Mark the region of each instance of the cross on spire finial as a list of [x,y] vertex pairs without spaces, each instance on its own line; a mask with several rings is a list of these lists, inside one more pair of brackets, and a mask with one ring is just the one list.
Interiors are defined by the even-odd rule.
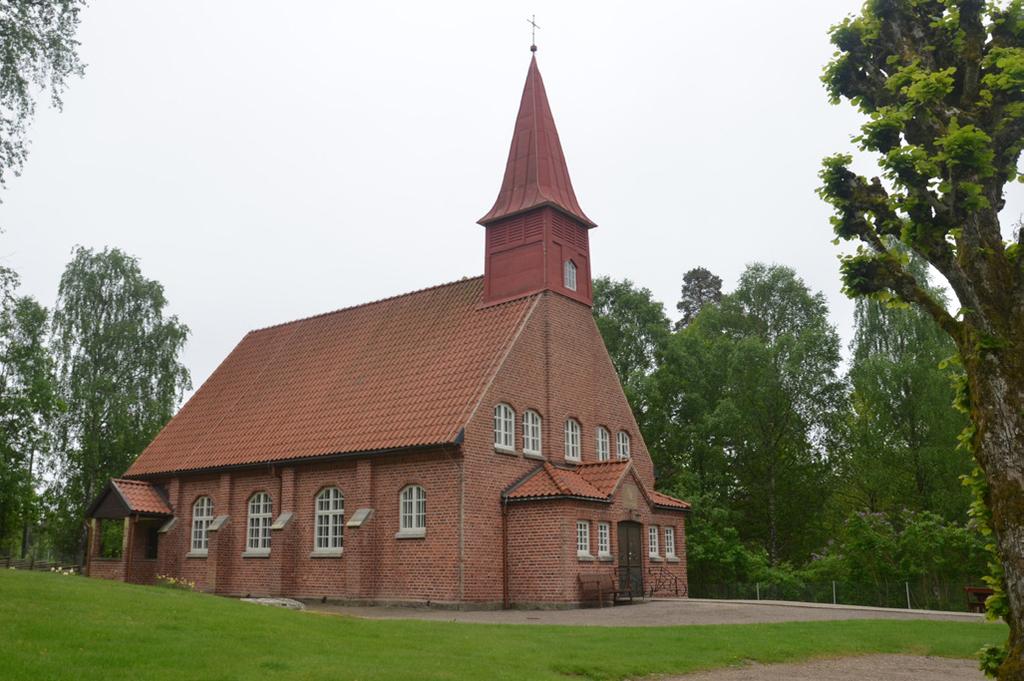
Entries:
[[531,52],[537,52],[536,39],[536,30],[541,27],[535,23],[535,15],[532,15],[530,19],[527,20],[532,27],[531,34]]

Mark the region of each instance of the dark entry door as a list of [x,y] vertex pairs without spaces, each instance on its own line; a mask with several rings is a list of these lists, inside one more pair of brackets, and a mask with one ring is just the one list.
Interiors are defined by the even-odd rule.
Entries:
[[634,596],[638,597],[643,595],[643,577],[641,531],[641,524],[630,521],[623,521],[618,524],[618,568],[619,588],[623,590],[629,589]]

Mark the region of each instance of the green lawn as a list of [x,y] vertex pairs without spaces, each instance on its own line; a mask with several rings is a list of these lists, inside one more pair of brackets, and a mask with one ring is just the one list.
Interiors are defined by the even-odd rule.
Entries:
[[336,680],[433,679],[622,679],[732,665],[747,660],[770,662],[866,653],[911,653],[958,657],[971,657],[984,644],[1006,640],[1004,625],[930,621],[859,621],[645,628],[619,628],[465,624],[410,621],[370,621],[269,608],[201,594],[49,574],[1,570],[0,575],[0,677],[11,680],[70,679],[326,679]]

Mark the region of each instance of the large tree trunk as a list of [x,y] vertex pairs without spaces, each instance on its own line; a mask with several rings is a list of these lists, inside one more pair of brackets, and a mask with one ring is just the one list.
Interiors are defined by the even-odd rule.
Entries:
[[980,352],[965,361],[970,389],[972,419],[975,426],[974,451],[988,483],[988,503],[992,516],[992,526],[1005,576],[1006,590],[1010,608],[1009,620],[1010,634],[1008,657],[999,670],[999,678],[1004,681],[1024,681],[1024,354],[1018,349],[1023,345],[1013,344],[1009,350]]

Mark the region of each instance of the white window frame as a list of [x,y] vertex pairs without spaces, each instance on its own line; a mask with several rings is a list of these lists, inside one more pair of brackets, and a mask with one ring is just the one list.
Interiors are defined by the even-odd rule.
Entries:
[[505,403],[499,403],[494,410],[494,446],[496,450],[506,452],[515,452],[515,413],[511,406]]
[[536,411],[527,409],[523,414],[523,450],[524,454],[538,456],[542,455],[542,420],[540,416]]
[[577,557],[592,557],[590,550],[590,522],[586,520],[577,520],[576,524],[577,538]]
[[344,531],[344,495],[338,487],[333,486],[322,489],[317,495],[314,502],[314,539],[313,554],[339,554],[343,551]]
[[269,554],[271,547],[271,527],[273,520],[273,504],[270,495],[265,492],[257,492],[250,497],[248,502],[247,535],[246,553],[253,554]]
[[600,462],[609,461],[611,457],[610,434],[608,430],[603,426],[599,426],[596,431],[596,444],[597,460]]
[[565,288],[573,291],[577,291],[577,265],[570,259],[565,261],[563,268],[563,281]]
[[565,433],[564,452],[564,456],[567,461],[581,462],[581,454],[580,427],[579,422],[572,418],[568,418],[565,423],[564,433]]
[[416,484],[411,484],[403,488],[400,493],[399,521],[399,531],[396,535],[397,538],[417,538],[426,536],[426,493],[423,487]]
[[620,430],[617,434],[617,457],[621,460],[625,460],[630,458],[630,435],[625,431]]
[[656,525],[650,525],[648,528],[648,554],[650,558],[660,558],[659,547],[659,527]]
[[208,528],[213,519],[213,502],[209,496],[201,496],[193,502],[192,512],[190,555],[199,556],[208,555]]
[[676,558],[675,541],[675,528],[672,526],[664,526],[664,552],[666,558]]
[[598,557],[605,558],[611,557],[611,547],[610,538],[611,534],[610,529],[610,523],[606,522],[598,522]]

